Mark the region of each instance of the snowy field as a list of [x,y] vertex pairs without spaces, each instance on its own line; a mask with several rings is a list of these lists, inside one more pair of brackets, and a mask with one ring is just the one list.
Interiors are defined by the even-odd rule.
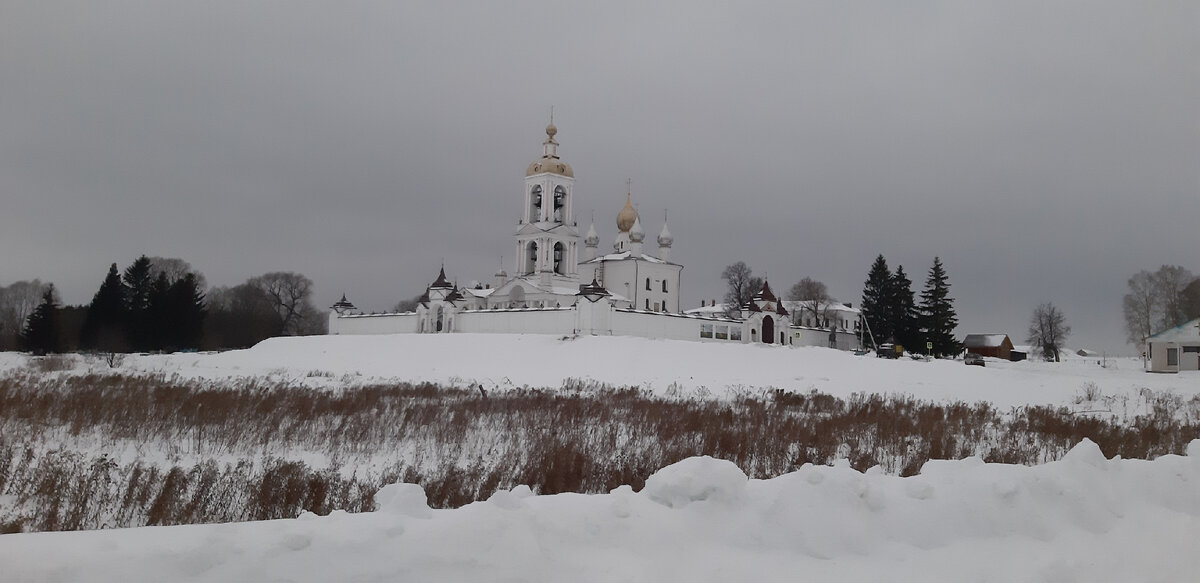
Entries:
[[[1152,374],[1144,372],[1140,358],[1109,358],[1102,368],[1099,357],[1083,358],[1068,352],[1060,364],[1036,361],[1010,362],[988,359],[986,367],[965,366],[961,360],[889,360],[815,347],[785,348],[776,346],[687,342],[621,337],[587,337],[568,339],[537,335],[454,334],[445,335],[328,336],[269,339],[250,349],[213,354],[132,355],[120,364],[119,370],[214,380],[245,377],[291,380],[315,386],[343,386],[383,380],[424,381],[451,386],[482,386],[489,391],[515,387],[560,388],[568,381],[593,381],[614,386],[638,386],[662,395],[718,398],[775,387],[794,392],[817,391],[844,398],[854,393],[910,394],[919,399],[938,401],[990,402],[1001,409],[1030,404],[1075,406],[1088,397],[1106,397],[1109,404],[1131,403],[1145,391],[1174,394],[1185,400],[1200,394],[1200,373]],[[0,372],[25,365],[27,356],[0,352]],[[108,372],[109,366],[97,359],[81,360],[73,372]]]
[[[730,462],[694,457],[656,472],[640,493],[623,486],[608,494],[535,496],[521,486],[456,510],[430,510],[418,485],[392,485],[375,496],[379,511],[250,523],[0,535],[1,581],[793,581],[1197,581],[1200,567],[1200,440],[1191,443],[1187,456],[1164,456],[1152,461],[1107,459],[1087,440],[1061,460],[1034,467],[986,464],[977,458],[928,462],[917,477],[899,478],[874,470],[860,474],[841,462],[832,467],[812,466],[769,480],[750,480]],[[121,371],[213,380],[267,378],[333,388],[387,380],[422,381],[499,390],[521,386],[555,388],[579,381],[638,387],[678,398],[719,398],[774,388],[803,392],[813,390],[844,397],[856,393],[908,394],[933,401],[992,402],[999,410],[1029,404],[1062,405],[1081,412],[1134,416],[1146,393],[1173,395],[1186,402],[1200,394],[1200,374],[1160,375],[1144,373],[1139,360],[1070,358],[1062,363],[988,361],[986,367],[965,366],[961,361],[890,361],[824,349],[690,343],[625,338],[465,335],[275,338],[248,350],[211,354],[131,356],[118,365]],[[80,359],[64,375],[108,371],[100,359]],[[28,366],[26,355],[0,354],[0,374]]]

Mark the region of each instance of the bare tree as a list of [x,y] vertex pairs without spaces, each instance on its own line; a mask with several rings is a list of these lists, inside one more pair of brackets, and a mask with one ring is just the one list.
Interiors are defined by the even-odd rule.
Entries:
[[312,281],[302,274],[291,272],[271,272],[248,280],[247,284],[260,290],[266,295],[280,319],[281,333],[285,335],[295,335],[304,333],[308,323],[303,321],[317,313],[311,302]]
[[18,281],[6,287],[0,287],[0,350],[14,350],[17,346],[17,341],[26,321],[40,303],[44,294],[49,286],[36,279],[29,281]]
[[728,287],[724,299],[726,314],[735,315],[741,306],[749,301],[754,294],[762,285],[762,279],[753,276],[751,268],[744,261],[739,261],[726,267],[720,277],[726,280]]
[[393,307],[393,311],[399,313],[415,311],[419,303],[419,299],[423,296],[419,294],[410,299],[400,301]]
[[189,273],[194,274],[199,288],[203,290],[207,287],[203,274],[193,269],[189,262],[179,258],[149,257],[151,268],[150,272],[151,280],[157,279],[160,273],[167,275],[167,283],[172,285],[181,280]]
[[1194,283],[1198,280],[1191,272],[1181,266],[1163,265],[1156,272],[1140,271],[1128,280],[1129,291],[1123,298],[1123,310],[1128,342],[1140,346],[1146,338],[1158,331],[1173,327],[1200,315],[1200,288]]
[[1185,318],[1189,321],[1193,319],[1200,318],[1200,277],[1189,283],[1183,290]]
[[1139,345],[1152,334],[1156,315],[1159,310],[1159,301],[1155,293],[1155,278],[1150,272],[1143,270],[1128,279],[1129,292],[1123,297],[1123,311],[1129,344]]
[[1060,361],[1060,352],[1066,339],[1069,335],[1071,330],[1066,323],[1064,313],[1051,302],[1039,305],[1035,310],[1030,321],[1028,341],[1035,350],[1040,350],[1044,360],[1058,362]]
[[823,322],[827,320],[833,301],[829,295],[825,284],[821,282],[805,276],[789,290],[787,300],[800,302],[801,312],[796,322],[802,321],[805,314],[811,315],[817,326],[821,327]]
[[1184,290],[1195,278],[1188,270],[1180,266],[1162,265],[1154,275],[1154,284],[1155,294],[1159,297],[1161,312],[1159,320],[1160,330],[1176,326],[1187,321],[1185,306]]

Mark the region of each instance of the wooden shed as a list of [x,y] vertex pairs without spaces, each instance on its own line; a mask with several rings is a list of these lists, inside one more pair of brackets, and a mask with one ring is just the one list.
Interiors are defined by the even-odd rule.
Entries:
[[1007,334],[968,334],[963,342],[964,347],[968,353],[973,353],[988,357],[1010,360],[1013,346]]

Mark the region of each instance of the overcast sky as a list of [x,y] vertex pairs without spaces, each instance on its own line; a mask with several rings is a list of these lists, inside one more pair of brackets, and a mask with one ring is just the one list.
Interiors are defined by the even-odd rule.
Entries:
[[805,275],[825,282],[835,297],[858,305],[868,269],[878,253],[906,269],[918,294],[935,255],[946,264],[960,320],[959,334],[1004,332],[1023,343],[1030,314],[1041,301],[1059,304],[1075,331],[1071,345],[1126,352],[1120,303],[1130,274],[1169,263],[1200,270],[1200,2],[1175,2],[783,2],[779,3],[509,2],[0,2],[0,285],[36,278],[57,283],[67,303],[88,303],[112,261],[123,268],[141,254],[184,258],[216,285],[234,285],[266,271],[299,271],[315,281],[317,304],[327,307],[344,292],[363,310],[384,310],[421,292],[444,260],[450,278],[487,280],[502,260],[509,272],[525,167],[539,155],[550,107],[554,106],[560,152],[577,173],[576,217],[583,232],[594,213],[603,249],[611,244],[628,177],[650,241],[660,231],[665,208],[676,240],[671,259],[683,264],[683,306],[722,296],[721,268],[742,259],[781,293]]

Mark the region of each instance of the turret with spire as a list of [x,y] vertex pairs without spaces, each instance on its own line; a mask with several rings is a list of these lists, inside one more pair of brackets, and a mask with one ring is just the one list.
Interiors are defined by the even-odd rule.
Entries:
[[659,247],[659,257],[663,260],[669,262],[670,260],[670,252],[673,241],[673,237],[668,228],[666,213],[664,210],[664,222],[662,230],[657,239]]
[[584,240],[585,246],[585,260],[589,260],[594,259],[597,255],[597,249],[599,241],[599,237],[595,229],[594,220],[590,225]]
[[645,237],[645,231],[641,224],[640,217],[634,219],[634,223],[629,232],[630,248],[630,253],[632,257],[642,257],[643,253],[643,244]]

